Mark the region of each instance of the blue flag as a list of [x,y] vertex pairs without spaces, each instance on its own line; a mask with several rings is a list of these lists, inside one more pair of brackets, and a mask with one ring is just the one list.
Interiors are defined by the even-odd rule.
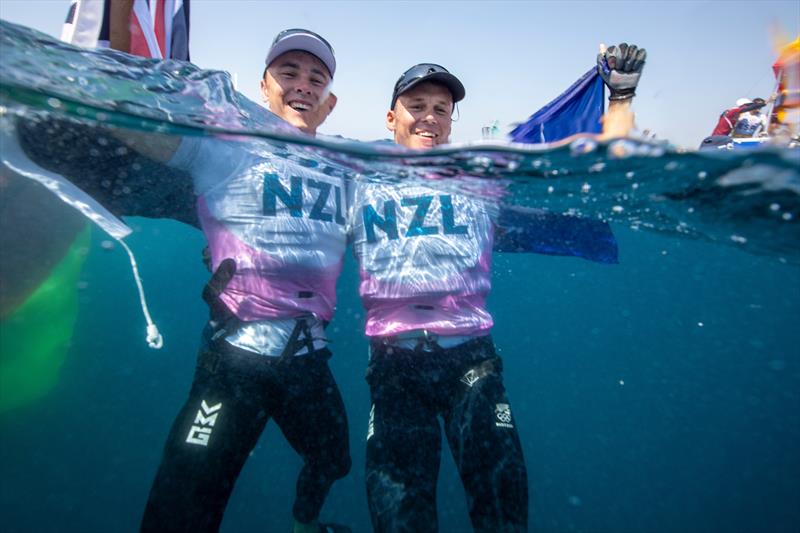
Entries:
[[513,142],[536,144],[554,142],[578,133],[602,133],[601,118],[604,112],[604,84],[594,66],[563,93],[535,113],[525,122],[520,124],[510,132],[510,137]]

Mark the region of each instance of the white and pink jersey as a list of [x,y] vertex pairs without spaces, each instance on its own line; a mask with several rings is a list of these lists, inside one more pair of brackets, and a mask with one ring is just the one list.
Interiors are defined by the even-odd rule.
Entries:
[[323,173],[324,166],[316,160],[273,156],[267,149],[251,143],[204,138],[185,138],[169,164],[187,171],[192,175],[198,200],[198,214],[210,248],[213,270],[227,257],[236,261],[236,272],[220,298],[239,319],[249,322],[267,319],[281,319],[312,315],[321,320],[330,321],[335,307],[335,285],[341,270],[346,243],[346,213],[344,179],[333,172]]
[[490,274],[493,238],[493,223],[490,204],[476,198],[448,193],[443,181],[438,181],[436,186],[359,182],[352,190],[352,235],[355,254],[359,262],[361,279],[360,294],[367,313],[366,335],[371,336],[392,336],[409,331],[424,330],[440,335],[483,335],[488,333],[493,324],[492,318],[485,308],[485,300],[491,288]]

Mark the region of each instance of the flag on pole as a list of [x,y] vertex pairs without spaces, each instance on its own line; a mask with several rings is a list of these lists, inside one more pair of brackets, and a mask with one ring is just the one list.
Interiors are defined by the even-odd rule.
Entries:
[[[189,0],[133,0],[130,20],[131,54],[158,59],[169,58],[189,61]],[[71,44],[89,48],[108,48],[110,39],[110,16],[112,0],[72,0],[60,39]]]

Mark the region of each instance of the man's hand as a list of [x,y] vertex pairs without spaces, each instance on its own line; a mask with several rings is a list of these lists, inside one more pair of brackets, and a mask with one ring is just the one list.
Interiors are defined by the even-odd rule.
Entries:
[[635,94],[635,90],[641,76],[646,57],[646,50],[639,48],[635,45],[629,45],[624,42],[617,46],[611,46],[607,50],[603,44],[597,57],[598,72],[610,90],[609,101],[618,101],[631,99]]

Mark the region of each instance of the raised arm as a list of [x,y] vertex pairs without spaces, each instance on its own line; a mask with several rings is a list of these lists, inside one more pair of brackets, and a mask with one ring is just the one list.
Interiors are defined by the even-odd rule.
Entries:
[[631,44],[622,43],[606,49],[603,44],[597,57],[597,67],[599,72],[610,92],[608,109],[603,120],[603,132],[601,137],[606,138],[623,137],[628,135],[634,126],[634,115],[631,109],[631,104],[646,61],[646,50]]

